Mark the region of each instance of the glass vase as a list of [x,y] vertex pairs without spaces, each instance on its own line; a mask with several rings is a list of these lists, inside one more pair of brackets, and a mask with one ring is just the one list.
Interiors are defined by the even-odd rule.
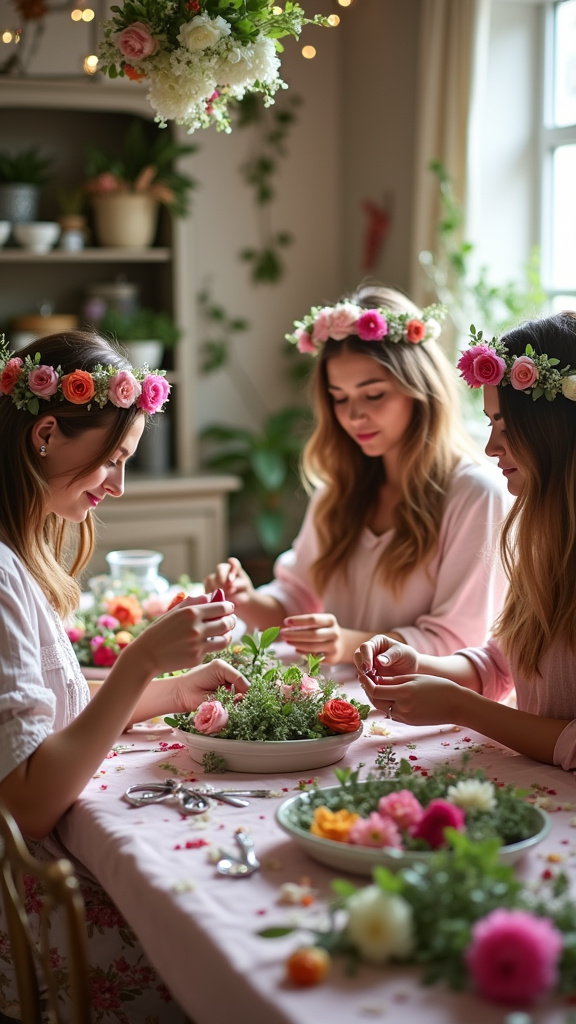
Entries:
[[117,594],[135,592],[139,595],[163,594],[168,590],[170,585],[168,580],[158,574],[158,568],[164,557],[160,552],[143,549],[128,549],[109,552],[105,557],[110,569],[110,588]]

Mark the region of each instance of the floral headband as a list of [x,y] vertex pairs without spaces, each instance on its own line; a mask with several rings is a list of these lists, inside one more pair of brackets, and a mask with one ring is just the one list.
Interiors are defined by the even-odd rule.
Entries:
[[354,334],[363,341],[372,342],[406,343],[417,344],[437,339],[441,331],[441,326],[447,312],[446,308],[437,304],[425,307],[418,316],[408,313],[395,313],[384,307],[367,309],[349,301],[344,301],[333,306],[315,307],[300,321],[294,322],[295,332],[286,335],[286,339],[297,347],[300,352],[316,355],[321,351],[321,346],[330,339],[340,341]]
[[17,408],[26,410],[34,416],[40,412],[40,400],[50,401],[54,398],[90,408],[93,401],[101,408],[109,402],[120,408],[128,408],[135,405],[149,415],[153,415],[160,410],[169,397],[170,386],[165,379],[165,370],[150,371],[147,365],[139,369],[121,370],[111,365],[96,365],[92,371],[78,369],[64,375],[60,367],[55,368],[40,362],[40,352],[22,359],[10,352],[4,336],[0,334],[0,396],[10,396]]
[[535,402],[543,395],[548,401],[552,401],[560,394],[572,401],[576,401],[576,369],[568,365],[558,370],[560,360],[536,353],[531,345],[527,344],[523,356],[511,355],[501,340],[494,336],[490,342],[483,338],[483,333],[471,325],[470,332],[471,341],[469,348],[462,353],[457,365],[465,382],[472,388],[478,388],[484,385],[503,386],[511,385],[515,389],[530,395]]

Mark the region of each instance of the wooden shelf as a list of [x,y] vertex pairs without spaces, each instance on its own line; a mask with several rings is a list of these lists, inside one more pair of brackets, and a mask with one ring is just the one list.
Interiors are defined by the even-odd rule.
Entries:
[[12,248],[0,249],[0,263],[119,263],[169,263],[172,258],[172,253],[169,247],[153,247],[138,249],[126,247],[90,247],[77,251],[68,251],[60,249],[54,249],[46,253],[34,253],[27,249]]

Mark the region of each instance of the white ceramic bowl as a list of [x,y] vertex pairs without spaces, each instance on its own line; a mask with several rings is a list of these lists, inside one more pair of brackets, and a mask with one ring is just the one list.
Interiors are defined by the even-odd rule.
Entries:
[[[297,806],[308,800],[308,794],[303,793],[285,800],[277,809],[276,820],[280,827],[304,849],[307,854],[317,861],[329,867],[355,874],[370,877],[375,866],[384,866],[394,872],[418,862],[426,861],[432,856],[434,851],[403,851],[391,848],[380,849],[335,841],[317,836],[301,828],[293,823],[293,813]],[[513,864],[521,858],[525,852],[543,840],[550,832],[551,822],[549,816],[541,808],[533,807],[534,825],[534,834],[528,838],[519,842],[500,847],[499,858],[502,863]],[[340,787],[331,787],[327,792]]]
[[362,735],[362,727],[354,732],[339,734],[318,739],[285,741],[245,741],[224,739],[214,736],[193,734],[182,730],[177,730],[179,740],[187,746],[193,760],[201,764],[204,754],[211,752],[224,759],[227,769],[233,771],[244,771],[259,774],[279,774],[292,771],[306,771],[332,764],[342,759],[348,746]]
[[2,247],[6,242],[10,234],[12,225],[10,221],[0,221],[0,247]]
[[47,253],[56,243],[60,235],[61,229],[60,225],[56,222],[38,222],[26,222],[14,224],[14,236],[18,244],[35,253]]

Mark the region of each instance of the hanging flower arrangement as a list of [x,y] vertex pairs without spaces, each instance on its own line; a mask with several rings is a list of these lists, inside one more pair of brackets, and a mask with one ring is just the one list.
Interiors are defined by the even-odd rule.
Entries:
[[230,131],[229,100],[240,100],[248,93],[262,93],[265,105],[270,105],[277,90],[286,86],[279,76],[281,45],[279,39],[288,35],[298,38],[305,24],[329,25],[328,18],[318,15],[308,19],[298,3],[287,0],[282,9],[270,0],[232,0],[225,6],[218,0],[125,0],[124,4],[112,7],[113,17],[103,24],[104,39],[100,50],[101,70],[111,78],[125,76],[137,81],[146,79],[149,85],[148,98],[161,127],[172,119],[190,132],[213,125],[219,130]]

